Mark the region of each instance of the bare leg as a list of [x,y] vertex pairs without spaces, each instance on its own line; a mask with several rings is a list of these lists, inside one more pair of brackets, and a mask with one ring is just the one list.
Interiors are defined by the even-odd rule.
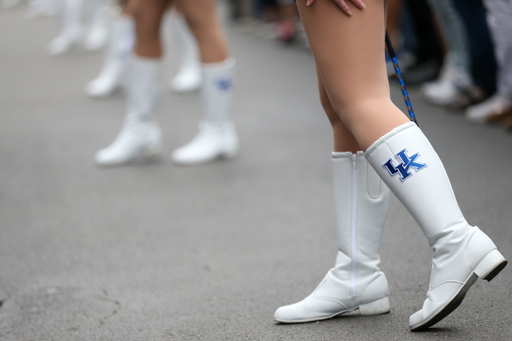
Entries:
[[191,30],[198,42],[202,63],[218,63],[224,61],[228,58],[229,54],[227,42],[221,25],[216,12],[216,0],[204,0],[198,1],[178,0],[180,8],[184,15]]
[[203,109],[203,116],[199,126],[199,132],[191,142],[173,152],[171,157],[174,162],[183,165],[205,163],[219,158],[224,159],[236,156],[239,150],[237,133],[234,124],[231,120],[231,114],[233,99],[233,73],[235,61],[229,54],[227,42],[220,22],[216,12],[216,0],[178,0],[180,8],[192,32],[197,40],[201,57],[203,81],[201,90]]
[[330,102],[326,91],[322,81],[318,75],[318,80],[319,92],[321,103],[326,113],[331,124],[333,129],[334,145],[334,152],[340,152],[349,151],[353,153],[362,150],[358,144],[355,138],[352,134],[343,123],[332,106]]
[[160,28],[163,15],[168,7],[174,1],[170,0],[160,0],[142,1],[136,0],[134,6],[134,14],[136,29],[136,42],[134,51],[137,56],[148,58],[162,58],[162,46],[160,32]]
[[306,7],[305,1],[300,0],[298,6],[311,47],[317,64],[317,68],[326,90],[332,107],[346,127],[352,132],[361,147],[365,150],[376,140],[394,128],[408,122],[408,118],[393,104],[390,98],[388,81],[386,72],[384,55],[385,13],[385,3],[381,0],[370,0],[365,2],[367,6],[363,11],[354,11],[353,17],[348,17],[328,1],[316,1],[312,6]]
[[128,78],[126,89],[126,113],[122,127],[116,138],[108,147],[101,150],[96,154],[96,161],[98,165],[109,166],[124,164],[138,159],[147,160],[151,159],[160,153],[162,141],[162,135],[156,119],[156,114],[158,110],[161,94],[162,58],[162,49],[160,37],[160,26],[164,12],[172,1],[166,0],[135,0],[133,7],[136,24],[136,37],[135,54],[130,59],[127,72]]

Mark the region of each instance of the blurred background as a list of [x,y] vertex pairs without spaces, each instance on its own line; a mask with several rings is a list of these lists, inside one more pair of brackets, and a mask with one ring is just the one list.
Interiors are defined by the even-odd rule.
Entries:
[[[198,141],[220,142],[223,137],[204,128],[209,109],[223,107],[225,102],[206,96],[197,43],[180,11],[169,9],[162,26],[164,48],[159,104],[153,111],[161,133],[159,153],[148,158],[100,159],[98,154],[126,124],[132,93],[126,74],[134,40],[133,25],[123,17],[121,4],[107,0],[0,0],[0,225],[0,340],[281,340],[419,340],[450,338],[457,340],[507,339],[512,333],[509,306],[511,300],[512,274],[508,268],[488,286],[477,282],[462,305],[468,308],[454,313],[427,333],[409,333],[408,316],[419,308],[428,285],[431,251],[413,219],[395,198],[391,199],[382,248],[382,267],[390,281],[392,314],[369,318],[339,318],[305,325],[277,325],[272,318],[275,309],[308,295],[332,265],[336,251],[332,196],[331,129],[318,100],[314,62],[293,0],[219,0],[218,13],[234,59],[234,92],[226,106],[237,131],[231,133],[230,155],[204,149]],[[507,0],[389,0],[388,28],[420,126],[442,158],[467,221],[485,230],[507,258],[512,259],[512,197],[511,158],[512,117],[512,3]],[[405,109],[391,61],[385,54],[394,103]],[[188,145],[186,157],[175,152]]]

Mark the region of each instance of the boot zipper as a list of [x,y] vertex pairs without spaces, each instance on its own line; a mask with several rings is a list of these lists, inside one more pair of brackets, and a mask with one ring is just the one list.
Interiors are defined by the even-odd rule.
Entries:
[[356,234],[357,216],[357,196],[358,192],[357,183],[358,178],[357,175],[357,154],[353,154],[352,157],[353,165],[352,170],[353,172],[352,177],[353,185],[352,192],[353,190],[352,196],[353,200],[352,205],[352,211],[351,234],[351,253],[352,257],[351,280],[351,285],[350,296],[356,296],[356,278],[357,256],[357,238]]

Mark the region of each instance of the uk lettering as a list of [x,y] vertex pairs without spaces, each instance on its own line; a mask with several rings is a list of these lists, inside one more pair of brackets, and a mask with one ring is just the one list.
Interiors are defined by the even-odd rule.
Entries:
[[427,163],[422,163],[415,161],[419,158],[420,154],[416,153],[409,157],[407,154],[407,149],[403,149],[403,150],[396,154],[396,157],[401,160],[401,163],[395,166],[391,157],[387,162],[382,165],[388,171],[391,176],[399,175],[400,181],[403,182],[411,176],[412,176],[411,170],[413,169],[417,172],[427,166]]

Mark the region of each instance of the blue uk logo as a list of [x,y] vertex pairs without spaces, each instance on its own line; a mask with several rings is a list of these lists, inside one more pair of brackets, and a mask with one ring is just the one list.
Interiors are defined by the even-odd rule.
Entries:
[[227,77],[225,78],[217,78],[214,82],[218,89],[222,91],[227,92],[233,87],[233,82],[231,78]]
[[390,174],[392,176],[399,175],[400,181],[403,182],[412,175],[410,170],[413,169],[417,172],[428,165],[425,163],[416,162],[416,160],[420,155],[419,153],[415,153],[415,154],[409,157],[407,154],[407,149],[404,149],[395,155],[399,158],[402,162],[396,166],[393,164],[393,160],[389,159],[387,162],[382,165]]

